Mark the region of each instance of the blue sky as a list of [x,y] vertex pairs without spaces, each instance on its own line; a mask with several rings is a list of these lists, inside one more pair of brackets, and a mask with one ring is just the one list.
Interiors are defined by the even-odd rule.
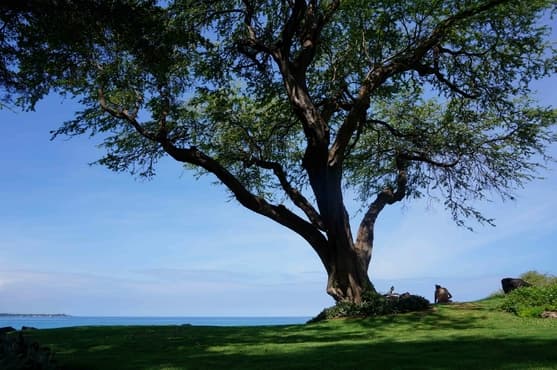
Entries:
[[[84,137],[51,141],[49,132],[71,116],[76,107],[72,101],[50,96],[39,104],[35,112],[0,111],[2,130],[0,144],[0,312],[41,313],[66,313],[74,315],[205,316],[264,316],[313,315],[334,302],[325,293],[326,276],[317,256],[301,238],[268,220],[251,213],[229,199],[223,188],[212,185],[210,176],[195,181],[192,174],[170,160],[163,160],[153,181],[138,181],[128,174],[115,174],[102,167],[87,165],[101,156],[95,140]],[[475,233],[456,227],[440,204],[420,201],[391,206],[379,217],[370,275],[378,290],[387,291],[392,284],[400,292],[409,291],[432,300],[434,283],[447,286],[457,301],[479,299],[500,288],[500,279],[534,269],[546,273],[557,274],[557,165],[553,163],[543,175],[546,179],[533,182],[518,192],[516,202],[496,201],[481,206],[486,215],[496,218],[497,228],[475,226]],[[535,83],[542,103],[555,106],[557,102],[557,76]],[[557,158],[557,148],[555,144],[550,150]]]

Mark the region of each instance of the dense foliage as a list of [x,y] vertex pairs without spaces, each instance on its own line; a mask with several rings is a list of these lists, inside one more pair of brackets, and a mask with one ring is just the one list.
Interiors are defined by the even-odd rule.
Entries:
[[[555,136],[556,110],[536,103],[529,88],[532,81],[552,75],[557,67],[557,52],[548,39],[551,29],[539,20],[557,10],[555,0],[447,0],[443,1],[345,0],[223,0],[213,1],[97,0],[3,1],[0,6],[0,84],[3,101],[29,109],[51,91],[79,98],[83,109],[52,133],[56,136],[88,134],[99,138],[106,154],[97,162],[111,169],[149,178],[155,174],[157,161],[167,155],[201,174],[212,174],[241,205],[282,225],[304,238],[317,253],[328,275],[327,292],[337,300],[361,301],[362,292],[374,289],[367,272],[371,260],[376,219],[384,207],[413,197],[439,198],[459,225],[469,218],[490,224],[493,220],[477,211],[475,201],[494,197],[511,198],[514,190],[535,177]],[[344,198],[347,188],[359,198],[364,215],[354,238]]]
[[341,318],[361,318],[419,311],[423,311],[431,308],[431,303],[425,298],[420,296],[407,294],[399,296],[385,296],[377,294],[364,294],[363,302],[359,303],[348,302],[346,301],[338,302],[333,306],[325,309],[315,317],[311,319],[308,323],[314,323],[326,320]]
[[506,311],[514,313],[522,317],[538,317],[545,311],[557,311],[557,284],[554,283],[550,285],[526,287],[514,290],[506,295],[502,307]]

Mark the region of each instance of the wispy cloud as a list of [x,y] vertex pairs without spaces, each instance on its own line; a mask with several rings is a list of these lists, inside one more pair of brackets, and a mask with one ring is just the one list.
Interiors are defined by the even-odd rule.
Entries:
[[128,273],[121,272],[117,275],[105,275],[52,271],[0,270],[0,293],[3,298],[0,304],[0,312],[11,312],[34,313],[40,312],[55,313],[62,312],[77,315],[154,315],[193,316],[214,315],[218,316],[235,315],[312,315],[330,303],[319,285],[297,281],[290,284],[271,285],[253,278],[251,274],[240,275],[236,272],[216,271],[184,271],[168,269],[153,269],[151,270]]

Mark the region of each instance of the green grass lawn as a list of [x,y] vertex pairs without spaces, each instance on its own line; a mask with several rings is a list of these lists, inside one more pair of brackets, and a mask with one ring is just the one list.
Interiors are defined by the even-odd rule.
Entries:
[[497,298],[477,302],[437,306],[429,312],[365,319],[336,320],[319,324],[271,327],[198,327],[194,326],[118,327],[82,327],[34,331],[28,334],[55,351],[58,364],[65,369],[153,369],[367,369],[557,369],[557,320],[522,318],[496,310]]

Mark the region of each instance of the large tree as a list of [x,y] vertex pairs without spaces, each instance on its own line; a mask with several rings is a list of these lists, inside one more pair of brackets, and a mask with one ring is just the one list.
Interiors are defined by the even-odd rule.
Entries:
[[[3,1],[0,7],[0,84],[4,87],[5,99],[29,109],[50,90],[80,98],[83,108],[72,120],[63,124],[53,135],[99,135],[107,154],[97,162],[115,171],[127,171],[140,176],[153,177],[157,160],[167,155],[199,173],[212,175],[245,207],[280,224],[303,237],[320,258],[328,275],[327,292],[336,300],[360,301],[363,291],[375,291],[367,273],[372,254],[375,221],[383,208],[407,198],[430,197],[441,198],[459,225],[469,218],[492,223],[473,207],[476,201],[498,194],[507,199],[513,190],[534,177],[554,136],[555,110],[537,105],[528,87],[532,81],[555,73],[557,56],[548,39],[549,29],[539,20],[557,9],[554,0],[309,0],[222,0],[216,1],[186,0],[164,1],[135,0],[31,1]],[[347,189],[361,200],[363,218],[353,237],[344,198]]]

